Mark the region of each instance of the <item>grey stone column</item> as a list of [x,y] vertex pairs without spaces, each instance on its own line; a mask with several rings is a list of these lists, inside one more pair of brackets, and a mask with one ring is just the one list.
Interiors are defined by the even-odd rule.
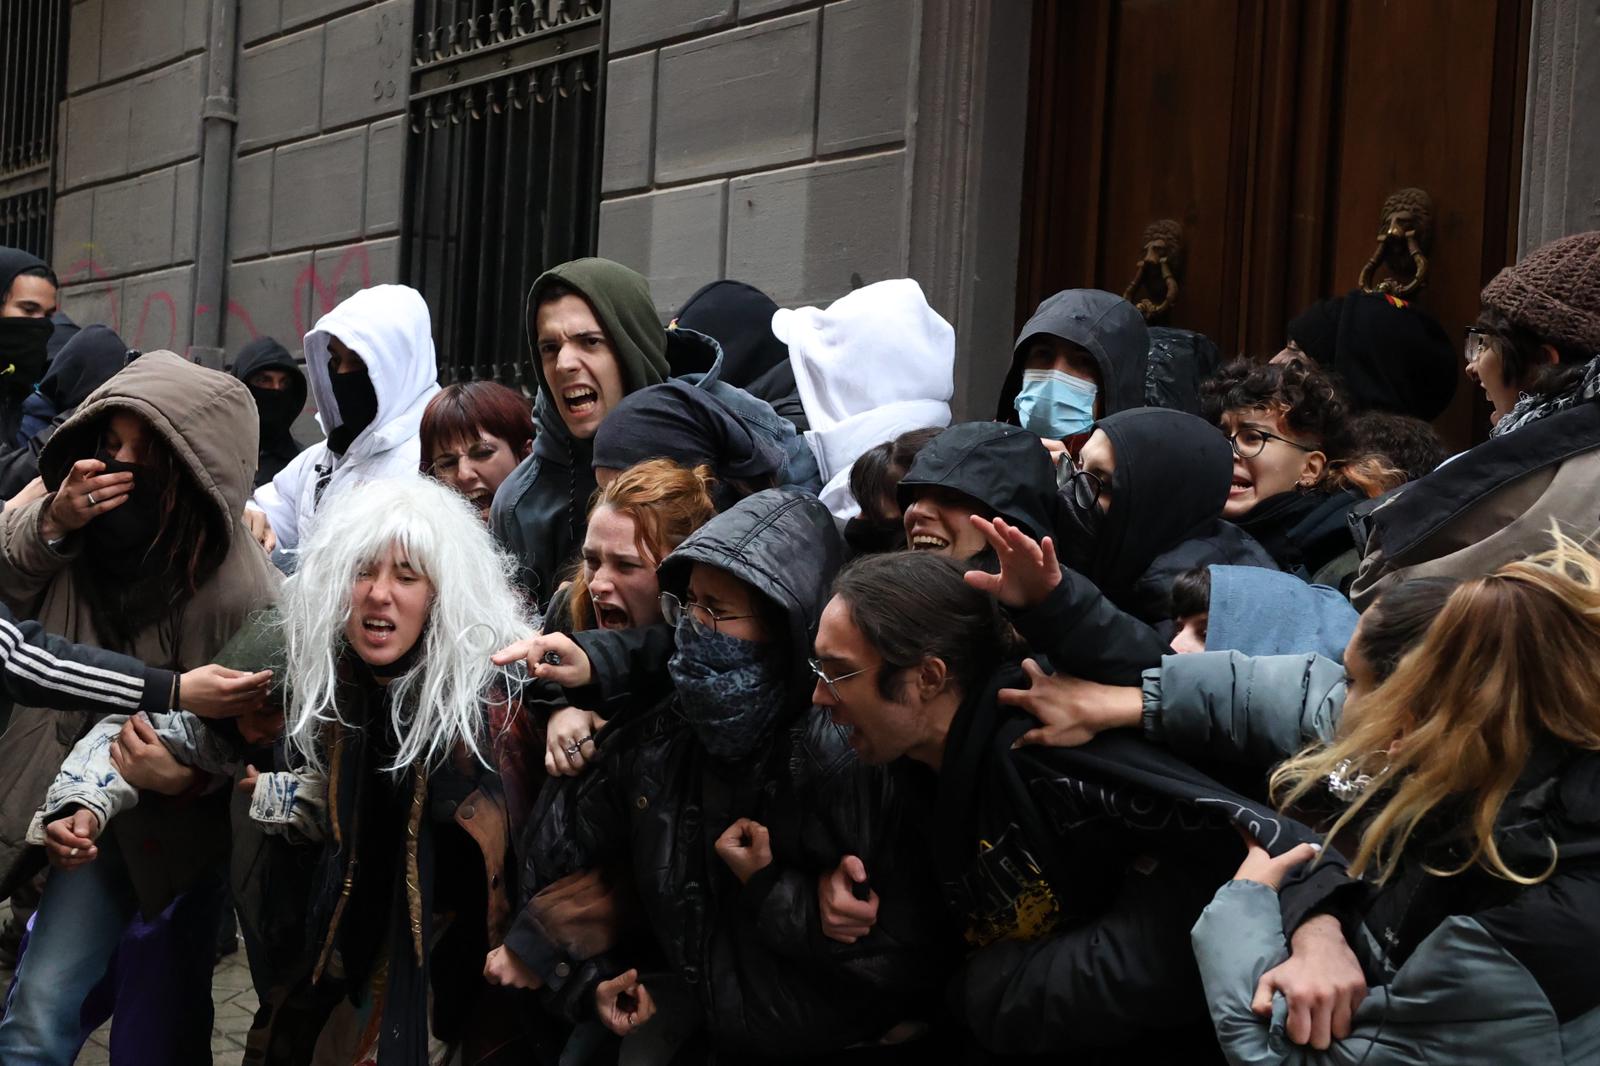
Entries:
[[957,418],[989,418],[1010,358],[1013,336],[1027,114],[1032,5],[1018,0],[925,0],[922,8],[917,77],[917,111],[910,138],[912,161],[907,219],[909,273],[923,282],[930,304],[954,324],[958,338],[954,408]]
[[1600,228],[1600,104],[1600,3],[1595,0],[1534,0],[1530,36],[1529,82],[1527,87],[1518,238],[1519,256],[1553,238]]

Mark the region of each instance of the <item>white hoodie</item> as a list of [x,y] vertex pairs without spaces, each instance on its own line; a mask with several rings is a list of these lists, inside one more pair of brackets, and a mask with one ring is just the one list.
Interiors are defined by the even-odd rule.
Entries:
[[772,319],[772,332],[787,345],[798,389],[810,428],[804,435],[817,458],[824,487],[819,496],[837,518],[847,520],[860,512],[849,488],[850,467],[863,452],[913,429],[950,425],[955,350],[953,328],[929,306],[919,285],[912,279],[895,279],[864,286],[835,301],[827,308],[778,309]]
[[420,424],[425,406],[439,390],[430,315],[421,294],[402,285],[380,285],[358,291],[321,318],[304,338],[306,372],[318,423],[325,434],[343,423],[330,385],[329,338],[336,337],[364,362],[377,398],[377,417],[355,437],[341,457],[321,442],[304,450],[269,483],[257,489],[250,503],[268,516],[280,547],[293,550],[307,534],[309,520],[316,509],[318,481],[323,474],[332,473],[323,495],[366,481],[419,474]]

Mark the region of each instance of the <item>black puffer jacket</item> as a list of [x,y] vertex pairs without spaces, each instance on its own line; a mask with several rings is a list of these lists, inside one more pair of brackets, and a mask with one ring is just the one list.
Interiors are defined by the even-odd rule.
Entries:
[[[676,985],[698,1001],[712,1044],[732,1062],[755,1056],[802,1057],[872,1040],[925,1005],[944,973],[939,933],[945,926],[925,845],[906,832],[910,805],[900,773],[859,764],[838,729],[809,706],[812,685],[804,663],[842,551],[830,514],[816,498],[769,489],[744,500],[688,538],[662,565],[663,588],[682,590],[692,563],[713,565],[747,582],[780,609],[786,628],[774,650],[790,670],[788,709],[750,756],[733,764],[713,757],[679,712],[675,697],[609,736],[597,767],[544,806],[525,853],[531,889],[539,890],[584,869],[615,869],[637,899],[639,919],[616,948],[588,958],[570,956],[537,915],[537,899],[520,915],[506,945],[542,974],[561,1008],[578,1017],[591,1010],[595,984],[633,965],[647,972],[646,987]],[[860,855],[880,896],[894,899],[870,936],[848,947],[821,936],[815,882],[848,854]],[[775,862],[742,886],[712,849],[716,838],[740,816],[754,819],[769,828]]]
[[1178,410],[1197,415],[1201,414],[1200,385],[1215,373],[1220,363],[1220,353],[1215,343],[1205,335],[1194,331],[1164,326],[1154,326],[1149,329],[1150,347],[1147,359],[1144,396],[1146,405]]
[[1232,460],[1228,445],[1216,428],[1195,416],[1165,409],[1143,408],[1112,415],[1096,425],[1111,441],[1115,459],[1109,511],[1086,517],[1064,497],[1057,543],[1061,559],[1086,574],[1122,609],[1153,624],[1169,620],[1172,580],[1185,569],[1216,564],[1276,567],[1271,556],[1247,533],[1220,518],[1231,479]]

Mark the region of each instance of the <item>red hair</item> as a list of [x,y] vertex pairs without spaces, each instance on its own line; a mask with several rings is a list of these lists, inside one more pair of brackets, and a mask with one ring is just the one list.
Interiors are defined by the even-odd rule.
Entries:
[[442,389],[427,405],[420,424],[421,458],[423,472],[427,470],[437,449],[455,442],[475,440],[482,432],[501,439],[519,454],[534,437],[534,426],[530,401],[515,390],[491,381],[452,384]]

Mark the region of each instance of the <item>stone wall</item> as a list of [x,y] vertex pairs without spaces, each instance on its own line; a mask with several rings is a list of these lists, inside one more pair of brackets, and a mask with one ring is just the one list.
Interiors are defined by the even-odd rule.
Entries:
[[412,0],[246,0],[241,6],[236,74],[237,130],[231,184],[226,307],[219,309],[194,305],[202,107],[207,77],[209,0],[78,0],[73,4],[55,223],[54,264],[64,280],[63,306],[76,320],[111,324],[136,348],[187,348],[197,320],[221,313],[229,353],[256,335],[273,335],[293,351],[317,317],[362,285],[396,280],[403,175],[403,129]]
[[688,0],[671,4],[618,0],[611,13],[599,253],[633,265],[650,278],[660,312],[667,314],[706,280],[729,276],[757,285],[785,305],[829,302],[857,284],[905,275],[908,261],[908,139],[912,129],[921,5],[913,0]]

